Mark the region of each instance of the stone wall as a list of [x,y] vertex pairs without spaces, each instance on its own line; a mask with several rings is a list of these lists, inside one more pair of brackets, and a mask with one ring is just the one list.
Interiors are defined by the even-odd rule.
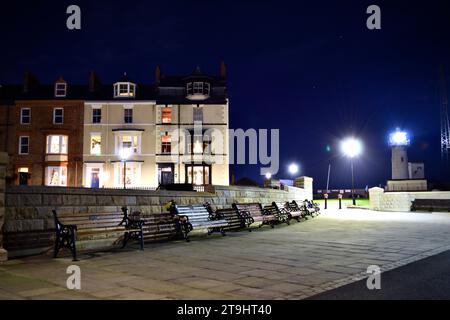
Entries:
[[411,210],[412,201],[416,199],[450,199],[450,191],[431,191],[391,192],[386,192],[382,189],[377,187],[369,190],[370,203],[370,207],[372,210],[385,211],[403,211],[407,212]]
[[3,247],[3,227],[5,215],[5,190],[6,186],[5,182],[6,172],[6,168],[8,161],[8,156],[5,152],[0,152],[0,263],[7,260],[8,255],[6,250]]
[[[259,202],[264,205],[269,204],[273,201],[286,201],[312,199],[312,188],[305,189],[289,187],[285,190],[264,189],[253,187],[223,186],[214,186],[214,193],[167,191],[130,190],[45,187],[32,186],[34,187],[9,187],[6,191],[6,206],[4,232],[7,237],[17,239],[29,234],[31,239],[36,239],[34,244],[52,235],[54,224],[51,210],[55,209],[62,214],[69,214],[83,212],[93,213],[98,212],[118,212],[122,206],[127,206],[132,210],[141,211],[146,216],[156,213],[164,212],[164,204],[173,199],[180,204],[196,204],[208,201],[218,208],[229,207],[235,202]],[[6,246],[11,256],[16,256],[39,253],[51,249],[48,245],[33,247],[26,245],[19,247],[13,247],[14,240],[5,242],[12,247]]]

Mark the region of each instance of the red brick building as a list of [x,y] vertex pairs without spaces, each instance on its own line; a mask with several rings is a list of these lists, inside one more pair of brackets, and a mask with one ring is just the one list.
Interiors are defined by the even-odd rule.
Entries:
[[[83,127],[84,101],[78,98],[79,94],[77,86],[70,86],[61,77],[52,85],[40,85],[33,75],[26,74],[23,86],[7,86],[0,88],[2,98],[0,122],[0,147],[7,151],[10,157],[9,177],[12,184],[21,185],[81,186],[82,177]],[[8,101],[9,97],[13,97],[13,101]]]

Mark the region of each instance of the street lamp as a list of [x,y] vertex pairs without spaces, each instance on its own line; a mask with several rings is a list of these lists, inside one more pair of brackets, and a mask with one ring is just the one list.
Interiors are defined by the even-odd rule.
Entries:
[[354,193],[354,173],[353,158],[357,157],[362,151],[362,145],[360,141],[352,137],[346,139],[341,142],[341,149],[345,156],[349,157],[351,162],[352,187],[352,201],[353,205],[356,205],[356,201]]
[[131,156],[132,152],[131,148],[122,148],[120,151],[120,158],[124,165],[123,166],[123,186],[125,190],[126,188],[126,163],[129,157]]
[[299,170],[299,168],[297,164],[293,163],[289,165],[288,169],[291,175],[295,175]]
[[269,172],[268,171],[265,175],[265,178],[268,180],[270,180],[272,176],[273,175]]

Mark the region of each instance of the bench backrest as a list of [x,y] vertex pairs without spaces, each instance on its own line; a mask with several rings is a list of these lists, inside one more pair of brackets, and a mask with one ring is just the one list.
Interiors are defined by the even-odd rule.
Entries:
[[281,212],[278,208],[278,207],[272,204],[273,205],[270,205],[264,206],[264,210],[266,211],[266,214],[277,216],[277,218],[280,214],[281,216]]
[[188,218],[191,223],[196,222],[200,223],[201,222],[205,222],[210,221],[210,214],[204,205],[198,204],[200,205],[175,205],[175,209],[177,214],[180,215],[189,217]]
[[272,202],[272,205],[276,207],[277,207],[277,209],[281,211],[282,210],[284,209],[289,211],[289,209],[288,202]]
[[61,223],[67,225],[76,225],[78,230],[93,229],[106,229],[126,227],[120,225],[123,220],[124,216],[123,212],[100,212],[98,213],[73,213],[69,214],[59,213],[57,215],[57,219]]
[[219,215],[224,217],[227,221],[229,225],[226,229],[226,230],[237,229],[242,227],[242,221],[239,215],[237,210],[234,208],[222,208],[224,209],[219,209],[215,212]]
[[259,216],[263,215],[263,209],[260,203],[233,203],[233,208],[234,208],[240,212],[246,211],[244,212],[249,212],[251,216],[256,217],[254,216]]

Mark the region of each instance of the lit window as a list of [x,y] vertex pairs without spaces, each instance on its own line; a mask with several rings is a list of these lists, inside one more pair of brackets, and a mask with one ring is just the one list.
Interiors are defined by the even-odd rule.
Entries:
[[100,112],[103,111],[99,108],[93,108],[92,111],[92,123],[101,123],[101,117],[102,113]]
[[161,119],[162,117],[162,123],[171,123],[172,121],[172,109],[167,107],[162,109],[162,114]]
[[64,109],[62,108],[54,108],[53,111],[53,123],[56,124],[63,124],[64,120]]
[[170,154],[171,152],[171,136],[166,134],[167,135],[162,136],[161,139],[161,152],[164,154]]
[[101,153],[101,135],[97,134],[93,134],[92,136],[91,134],[90,149],[90,153],[93,155],[100,155]]
[[57,166],[53,166],[51,167],[47,167],[46,170],[46,185],[49,186],[67,186],[67,167]]
[[20,123],[23,124],[30,124],[31,122],[31,109],[29,108],[21,108]]
[[127,123],[133,123],[133,109],[129,108],[125,108],[124,111],[124,122]]
[[135,84],[128,82],[119,82],[114,84],[114,96],[115,98],[128,97],[133,97],[135,96],[136,86]]
[[62,135],[50,135],[48,136],[47,137],[47,154],[67,154],[68,150],[68,136]]
[[117,149],[119,153],[119,151],[125,149],[132,149],[133,153],[139,153],[139,137],[136,135],[121,135],[123,136],[119,136],[118,143],[119,144]]
[[65,83],[56,83],[55,86],[55,97],[66,97],[67,93],[67,84]]
[[124,181],[126,185],[130,187],[139,185],[140,180],[141,176],[141,164],[139,163],[135,163],[131,162],[126,164],[126,170],[123,165],[118,165],[116,171],[116,185],[119,186],[123,186]]
[[29,152],[29,137],[27,136],[21,136],[19,139],[19,154],[28,154]]

